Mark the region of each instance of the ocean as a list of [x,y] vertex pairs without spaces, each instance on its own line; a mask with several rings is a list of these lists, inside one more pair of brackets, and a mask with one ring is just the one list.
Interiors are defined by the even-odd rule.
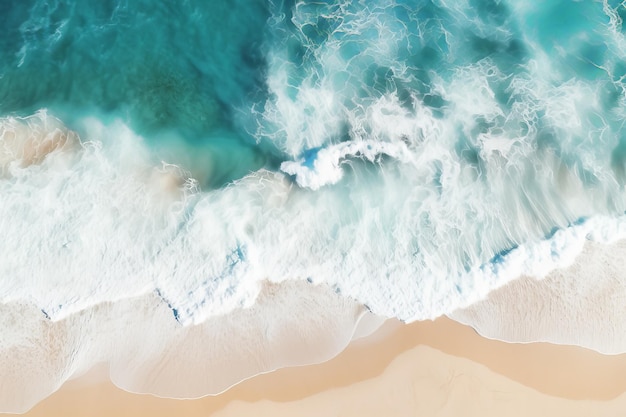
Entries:
[[[158,2],[143,0],[5,0],[0,5],[0,234],[0,373],[14,379],[0,394],[1,411],[24,411],[71,377],[105,361],[114,383],[131,391],[186,398],[215,394],[252,375],[281,367],[324,361],[340,352],[358,332],[358,325],[378,317],[414,321],[449,315],[495,338],[577,344],[612,353],[626,351],[626,340],[615,339],[615,322],[605,331],[576,333],[584,321],[574,312],[578,303],[611,292],[611,301],[587,327],[623,311],[622,244],[626,231],[626,41],[623,24],[626,6],[618,1],[405,0],[337,1],[254,0]],[[573,323],[567,330],[543,325],[541,335],[531,332],[532,320],[514,332],[511,323],[534,315]],[[485,305],[487,295],[523,277],[536,284],[520,285],[499,304]],[[536,309],[529,294],[547,295],[551,308]],[[286,349],[287,340],[301,348]]]

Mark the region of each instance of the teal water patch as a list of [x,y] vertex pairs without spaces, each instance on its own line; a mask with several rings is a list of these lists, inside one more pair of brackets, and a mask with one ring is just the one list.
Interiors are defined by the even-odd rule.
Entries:
[[[530,115],[530,121],[478,114],[453,129],[461,133],[456,145],[469,160],[479,160],[477,137],[495,132],[506,132],[520,136],[536,133],[537,148],[550,148],[566,159],[576,159],[581,147],[599,147],[584,137],[576,137],[553,128],[553,117],[532,94],[570,82],[585,82],[607,113],[599,116],[580,108],[575,110],[583,127],[606,132],[600,142],[607,147],[620,146],[624,78],[622,21],[624,6],[615,2],[552,0],[547,2],[479,0],[457,2],[448,0],[346,1],[327,2],[246,0],[205,2],[194,0],[167,3],[138,0],[108,0],[92,3],[63,0],[10,0],[0,4],[0,22],[5,30],[0,43],[0,114],[31,114],[44,106],[72,127],[75,120],[94,115],[103,119],[120,118],[162,150],[175,156],[171,162],[186,164],[206,187],[218,187],[260,168],[278,169],[280,161],[301,155],[304,151],[375,134],[366,123],[354,122],[368,117],[365,110],[382,98],[393,95],[409,114],[420,104],[440,120],[448,120],[459,110],[447,96],[456,88],[450,85],[462,71],[475,71],[474,79],[483,78],[496,103],[495,109],[504,115],[518,112]],[[550,81],[543,87],[519,88],[520,75],[533,80],[530,68],[542,66]]]
[[97,115],[102,118],[121,118],[137,132],[148,139],[170,131],[185,139],[193,155],[198,149],[227,147],[228,158],[239,159],[242,165],[211,178],[198,178],[207,186],[214,187],[271,163],[271,155],[257,147],[245,124],[251,118],[239,116],[264,95],[264,59],[260,50],[269,13],[264,1],[206,2],[202,1],[156,2],[141,0],[109,0],[92,2],[28,0],[3,2],[3,36],[0,44],[0,114],[29,114],[44,106],[71,125],[76,120],[87,115]]
[[609,28],[610,18],[599,2],[575,1],[559,1],[542,2],[541,7],[535,8],[523,17],[525,28],[528,38],[534,41],[559,64],[559,74],[554,74],[564,79],[574,77],[592,80],[603,75],[603,68],[611,41]]

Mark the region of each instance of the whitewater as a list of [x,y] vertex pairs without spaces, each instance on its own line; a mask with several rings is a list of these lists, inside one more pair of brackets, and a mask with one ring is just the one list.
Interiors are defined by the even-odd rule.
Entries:
[[251,376],[283,367],[322,362],[338,354],[354,338],[371,332],[385,317],[415,322],[445,315],[472,326],[485,336],[516,342],[545,341],[580,345],[610,354],[626,352],[624,255],[626,234],[626,131],[624,4],[608,1],[454,1],[396,0],[316,2],[288,1],[185,2],[158,5],[142,0],[111,0],[92,5],[66,0],[5,1],[0,7],[0,19],[7,31],[0,43],[0,370],[0,411],[24,412],[70,379],[104,361],[115,384],[127,390],[184,399],[216,394]]

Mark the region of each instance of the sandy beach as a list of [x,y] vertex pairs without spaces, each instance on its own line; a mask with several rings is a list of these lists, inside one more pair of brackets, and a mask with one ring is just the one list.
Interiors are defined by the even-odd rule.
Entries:
[[0,416],[65,417],[308,417],[626,417],[626,1],[440,0],[360,1],[154,1],[0,0],[0,243]]
[[510,344],[481,337],[473,329],[442,317],[434,322],[421,322],[405,325],[390,321],[368,339],[356,342],[336,358],[320,365],[284,369],[247,380],[221,395],[197,400],[171,400],[127,393],[102,379],[102,369],[69,382],[57,392],[33,408],[26,416],[132,416],[141,415],[164,416],[319,416],[458,416],[525,416],[530,414],[557,416],[619,416],[626,410],[626,355],[609,356],[578,347],[553,345],[544,343]]

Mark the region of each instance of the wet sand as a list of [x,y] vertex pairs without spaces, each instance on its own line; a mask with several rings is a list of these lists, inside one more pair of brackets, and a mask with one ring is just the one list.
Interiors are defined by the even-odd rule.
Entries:
[[134,416],[138,415],[165,416],[304,416],[330,415],[353,416],[400,416],[515,415],[586,416],[590,415],[617,416],[626,412],[626,355],[609,356],[578,347],[553,345],[544,343],[510,344],[481,337],[473,329],[442,317],[434,322],[422,322],[405,325],[390,321],[368,339],[356,342],[338,357],[323,364],[297,368],[290,368],[255,377],[236,386],[222,395],[195,400],[172,400],[127,393],[96,376],[97,371],[69,383],[24,415],[31,416]]

